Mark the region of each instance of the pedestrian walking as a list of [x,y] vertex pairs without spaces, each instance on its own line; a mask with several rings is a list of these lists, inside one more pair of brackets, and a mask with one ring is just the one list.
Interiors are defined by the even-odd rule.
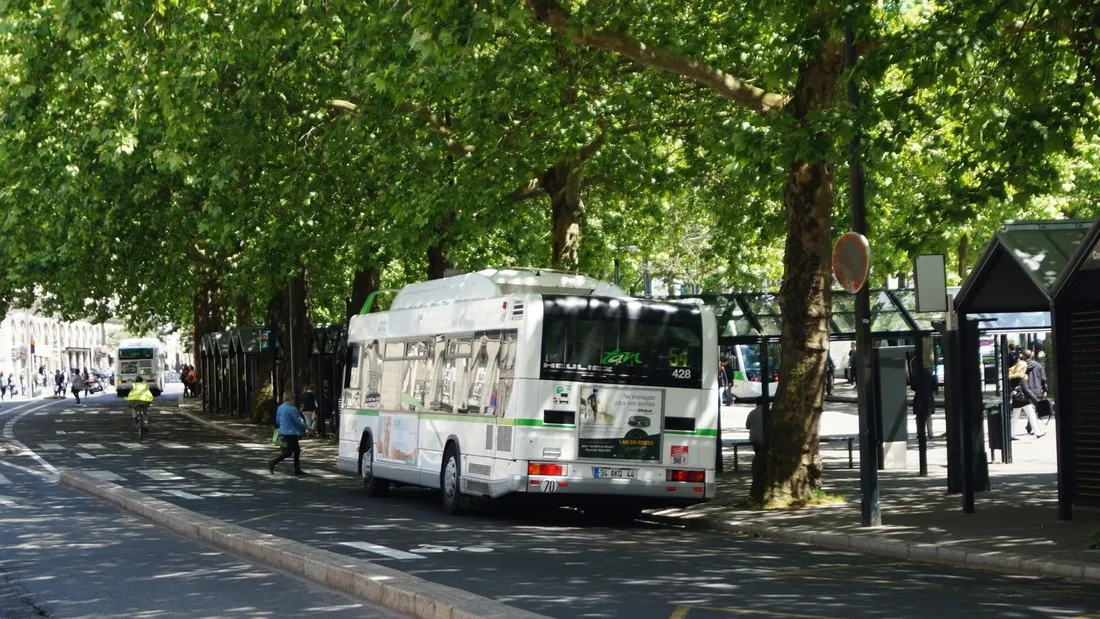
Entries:
[[276,421],[278,429],[279,438],[283,445],[281,455],[268,463],[269,473],[274,474],[275,466],[289,457],[293,456],[294,470],[295,475],[305,474],[301,469],[300,460],[301,449],[300,444],[301,435],[306,431],[306,424],[304,418],[295,405],[295,400],[293,392],[287,391],[284,395],[284,401],[278,408],[276,412]]
[[79,406],[81,403],[81,393],[84,389],[85,384],[82,375],[78,372],[74,372],[71,383],[71,389]]
[[858,358],[857,345],[853,342],[850,347],[849,354],[849,369],[848,384],[854,384],[857,382],[857,368],[859,363]]
[[65,379],[64,374],[58,369],[55,374],[55,383],[54,398],[62,399],[66,398],[64,389]]
[[313,384],[308,384],[302,395],[302,411],[307,423],[309,432],[318,432],[315,388]]
[[7,393],[7,383],[3,376],[0,372],[0,400],[3,400]]
[[[1012,434],[1012,440],[1016,440],[1016,436],[1022,433],[1035,433],[1041,440],[1046,433],[1035,415],[1035,405],[1046,396],[1046,375],[1043,371],[1043,367],[1032,361],[1032,351],[1023,351],[1020,355],[1020,359],[1009,371],[1009,384],[1012,388],[1012,413],[1009,420],[1009,428]],[[1020,417],[1021,411],[1027,419],[1027,424],[1024,432],[1016,432],[1016,422]],[[1033,374],[1032,363],[1037,368]],[[1032,379],[1033,375],[1035,380],[1033,390]]]
[[21,395],[25,396],[27,395],[26,380],[25,376],[20,375],[20,391]]

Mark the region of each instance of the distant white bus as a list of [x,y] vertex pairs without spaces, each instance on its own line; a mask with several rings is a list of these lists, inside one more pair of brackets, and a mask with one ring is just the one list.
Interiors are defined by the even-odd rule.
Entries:
[[387,311],[354,316],[349,323],[350,377],[343,394],[338,466],[342,471],[359,475],[369,496],[382,496],[393,483],[442,489],[444,510],[455,514],[468,498],[526,497],[596,509],[599,515],[630,519],[645,507],[694,504],[713,498],[718,412],[716,323],[712,311],[700,302],[663,302],[631,298],[613,285],[582,276],[541,271],[491,270],[405,286]]
[[140,381],[147,383],[154,396],[159,396],[163,391],[165,382],[166,352],[162,343],[154,338],[129,338],[121,341],[116,351],[115,359],[116,391],[118,396],[123,397],[129,394],[135,382]]

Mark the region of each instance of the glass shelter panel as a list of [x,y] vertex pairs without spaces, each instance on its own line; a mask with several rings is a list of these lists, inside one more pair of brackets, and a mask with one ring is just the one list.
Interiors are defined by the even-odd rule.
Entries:
[[998,233],[1002,243],[1021,266],[1031,274],[1049,298],[1054,285],[1079,247],[1088,231],[1091,223],[1087,225],[1079,222],[1060,224],[1038,224],[1030,225],[1022,224],[1007,226]]

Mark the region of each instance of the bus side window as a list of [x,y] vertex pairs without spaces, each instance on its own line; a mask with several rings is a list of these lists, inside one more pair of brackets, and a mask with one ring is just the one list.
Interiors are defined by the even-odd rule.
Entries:
[[487,341],[476,342],[474,347],[478,352],[468,374],[469,382],[469,394],[467,400],[467,410],[472,414],[481,414],[488,398],[484,392],[487,378],[489,359],[487,348]]
[[348,389],[358,389],[360,385],[361,371],[361,347],[357,344],[351,344],[348,348],[348,355],[350,366]]
[[506,414],[514,383],[515,368],[518,340],[518,330],[503,331],[501,342],[500,365],[494,393],[497,402],[491,402],[497,416],[502,416]]
[[365,361],[364,366],[365,379],[364,398],[364,406],[370,409],[380,408],[380,394],[382,379],[382,358],[379,351],[379,344],[376,340],[368,346],[364,354]]
[[380,408],[395,411],[401,409],[401,393],[402,381],[406,364],[404,357],[404,342],[386,342],[384,358],[385,371],[382,375],[380,394]]

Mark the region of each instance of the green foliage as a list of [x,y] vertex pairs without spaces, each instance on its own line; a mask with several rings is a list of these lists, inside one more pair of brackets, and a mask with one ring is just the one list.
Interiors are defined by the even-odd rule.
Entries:
[[[842,104],[813,114],[798,128],[783,115],[755,114],[667,71],[646,70],[621,56],[581,46],[540,24],[529,7],[515,2],[387,1],[270,4],[143,1],[48,5],[10,1],[0,21],[0,287],[0,305],[41,303],[69,317],[119,315],[146,323],[189,324],[196,295],[211,281],[227,314],[241,297],[258,311],[299,267],[308,271],[314,319],[340,320],[355,271],[381,265],[386,287],[424,278],[429,246],[444,246],[448,260],[461,270],[551,263],[551,198],[537,187],[529,200],[516,196],[553,166],[572,161],[599,138],[599,148],[579,164],[583,205],[578,270],[609,278],[617,257],[625,286],[640,292],[643,257],[655,277],[709,290],[775,288],[781,276],[786,165],[794,157],[820,153],[837,167],[835,193],[845,195],[846,141],[862,128],[876,274],[906,271],[917,253],[953,253],[964,236],[977,248],[1004,219],[1095,216],[1100,144],[1096,139],[1098,45],[1089,45],[1096,9],[1082,2],[1026,0],[865,4],[849,15],[828,1],[806,7],[751,0],[698,4],[593,0],[563,2],[580,33],[618,32],[731,73],[769,92],[791,93],[809,52],[851,24],[865,53],[856,73],[865,105],[858,116]],[[833,231],[848,229],[843,201],[837,201]]]

